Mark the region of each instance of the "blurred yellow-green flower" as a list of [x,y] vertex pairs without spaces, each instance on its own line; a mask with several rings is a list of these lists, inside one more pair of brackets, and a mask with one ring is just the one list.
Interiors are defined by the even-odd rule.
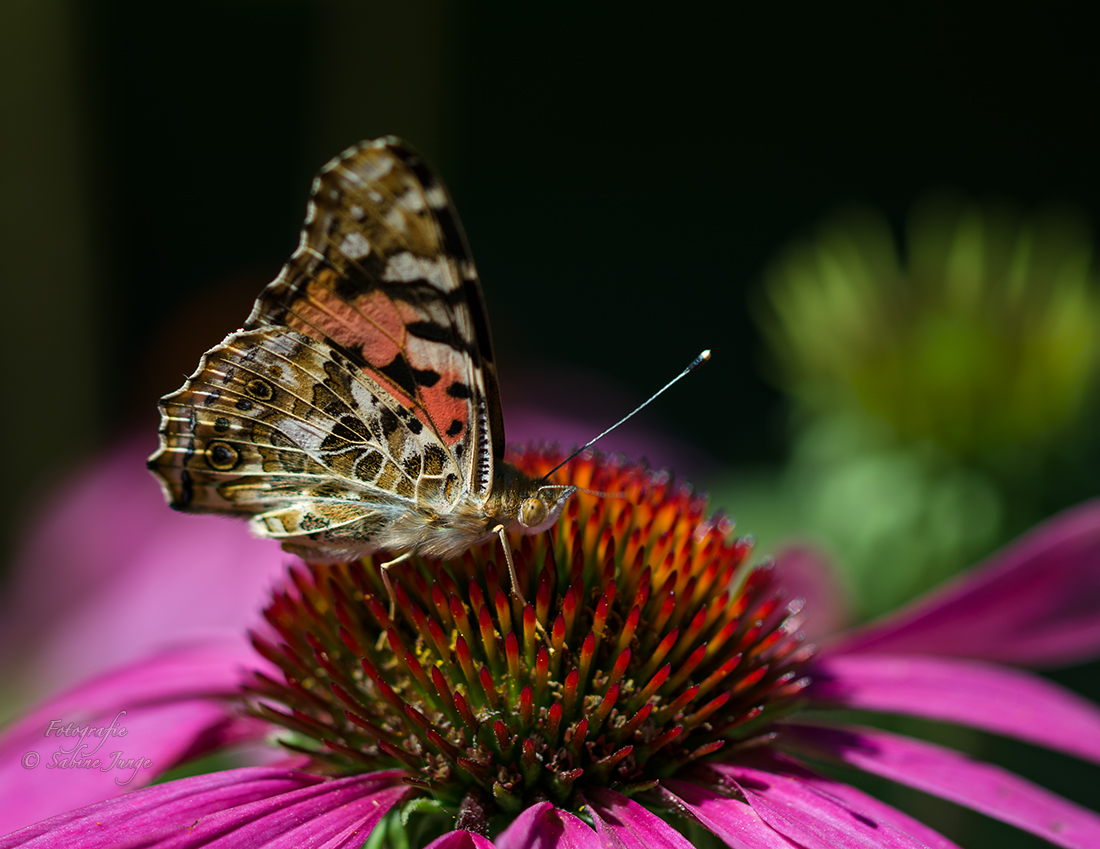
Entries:
[[941,196],[921,204],[911,217],[903,254],[883,219],[867,211],[852,211],[829,220],[812,239],[793,246],[767,273],[765,291],[771,310],[762,320],[780,367],[783,384],[812,412],[827,412],[854,406],[889,424],[903,442],[928,440],[965,460],[1010,462],[1022,452],[1044,451],[1078,423],[1083,407],[1096,392],[1100,367],[1100,311],[1088,227],[1071,212],[1049,211],[1025,218],[1005,205],[981,205]]
[[790,459],[782,474],[719,481],[711,488],[737,519],[759,531],[763,545],[773,548],[798,529],[831,549],[843,570],[858,617],[873,616],[936,584],[1017,532],[1069,503],[1097,493],[1094,472],[1100,445],[1091,419],[1100,387],[1100,294],[1088,226],[1072,212],[1052,210],[1025,216],[1004,204],[982,204],[944,195],[917,205],[901,246],[882,216],[857,208],[829,218],[813,236],[789,247],[766,273],[757,313],[771,347],[772,376],[792,397],[795,412]]

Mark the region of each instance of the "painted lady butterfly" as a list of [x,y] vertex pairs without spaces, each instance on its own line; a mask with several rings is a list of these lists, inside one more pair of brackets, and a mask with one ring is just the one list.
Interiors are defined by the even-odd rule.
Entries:
[[327,164],[315,179],[299,246],[276,279],[262,291],[245,325],[205,355],[182,389],[161,399],[161,447],[148,461],[173,508],[189,512],[216,512],[247,517],[254,533],[279,540],[285,549],[311,561],[347,561],[384,549],[401,560],[415,553],[435,558],[457,557],[474,544],[499,535],[511,562],[505,531],[539,532],[553,525],[575,488],[532,478],[504,460],[504,429],[488,321],[473,261],[444,186],[416,154],[392,137],[354,146]]

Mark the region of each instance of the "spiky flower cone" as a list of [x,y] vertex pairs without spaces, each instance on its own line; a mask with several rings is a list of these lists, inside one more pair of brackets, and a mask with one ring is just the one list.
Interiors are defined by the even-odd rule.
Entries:
[[[443,814],[425,837],[452,826],[490,835],[526,807],[542,800],[575,812],[583,810],[585,789],[609,787],[659,807],[656,783],[722,750],[757,743],[773,719],[793,706],[807,682],[798,670],[811,653],[798,632],[800,602],[786,599],[767,566],[748,566],[751,541],[731,538],[729,522],[705,515],[705,501],[665,474],[586,454],[567,466],[568,483],[612,496],[578,493],[550,533],[511,538],[524,605],[511,590],[500,544],[484,544],[451,563],[415,559],[394,568],[397,612],[392,621],[376,561],[297,568],[265,612],[278,638],[254,636],[256,648],[283,671],[282,681],[257,674],[248,697],[254,710],[295,733],[284,744],[307,755],[314,770],[340,774],[401,768],[430,824],[432,811]],[[554,451],[522,453],[515,461],[529,473],[544,474],[562,458]]]

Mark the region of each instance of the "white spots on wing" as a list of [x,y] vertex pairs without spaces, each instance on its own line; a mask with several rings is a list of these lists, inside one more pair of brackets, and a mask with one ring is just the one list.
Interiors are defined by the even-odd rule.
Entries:
[[362,207],[357,204],[352,204],[349,208],[349,213],[354,220],[361,221],[364,216],[364,211]]
[[359,158],[351,168],[344,169],[346,177],[361,185],[379,181],[393,170],[395,160],[389,156],[368,156]]
[[309,225],[315,220],[317,210],[316,206],[311,200],[307,206],[307,211],[304,223],[305,227]]
[[352,397],[356,403],[358,415],[365,421],[377,417],[375,394],[363,383],[361,376],[355,375],[350,387]]
[[424,279],[443,291],[451,291],[456,288],[455,282],[451,277],[449,268],[442,257],[420,258],[406,251],[391,256],[383,274],[383,279],[388,281],[409,282]]
[[370,244],[366,238],[359,232],[355,231],[346,234],[343,239],[339,247],[340,252],[350,259],[355,260],[361,259],[369,254],[371,249]]
[[467,304],[458,304],[453,308],[454,324],[464,342],[473,344],[474,340],[474,331],[471,313]]
[[437,184],[426,190],[426,198],[430,207],[437,210],[447,207],[447,196],[441,185]]
[[402,234],[407,233],[408,225],[404,211],[398,206],[394,204],[385,214],[385,219],[392,228]]
[[418,214],[424,211],[425,207],[425,199],[420,192],[412,188],[396,198],[396,205],[414,214]]
[[319,451],[326,436],[325,430],[318,426],[311,425],[298,419],[280,417],[271,423],[274,427],[304,450],[311,453]]
[[369,200],[373,203],[377,205],[381,205],[384,199],[382,195],[377,191],[372,189],[367,192],[367,196]]
[[477,272],[473,261],[467,259],[460,262],[460,272],[465,280],[477,280]]

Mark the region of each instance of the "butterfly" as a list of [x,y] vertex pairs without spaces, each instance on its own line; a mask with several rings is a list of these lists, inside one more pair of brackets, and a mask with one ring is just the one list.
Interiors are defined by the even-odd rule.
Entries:
[[490,331],[478,276],[460,224],[445,187],[419,156],[396,138],[388,137],[351,147],[325,165],[315,179],[298,248],[258,298],[243,327],[207,353],[181,389],[161,399],[160,447],[147,461],[173,509],[195,513],[220,513],[246,518],[255,534],[278,540],[286,550],[314,562],[343,562],[384,550],[395,557],[385,567],[416,554],[434,558],[455,558],[477,543],[499,536],[515,583],[506,531],[540,532],[554,525],[575,488],[535,479],[504,460],[505,434]]

